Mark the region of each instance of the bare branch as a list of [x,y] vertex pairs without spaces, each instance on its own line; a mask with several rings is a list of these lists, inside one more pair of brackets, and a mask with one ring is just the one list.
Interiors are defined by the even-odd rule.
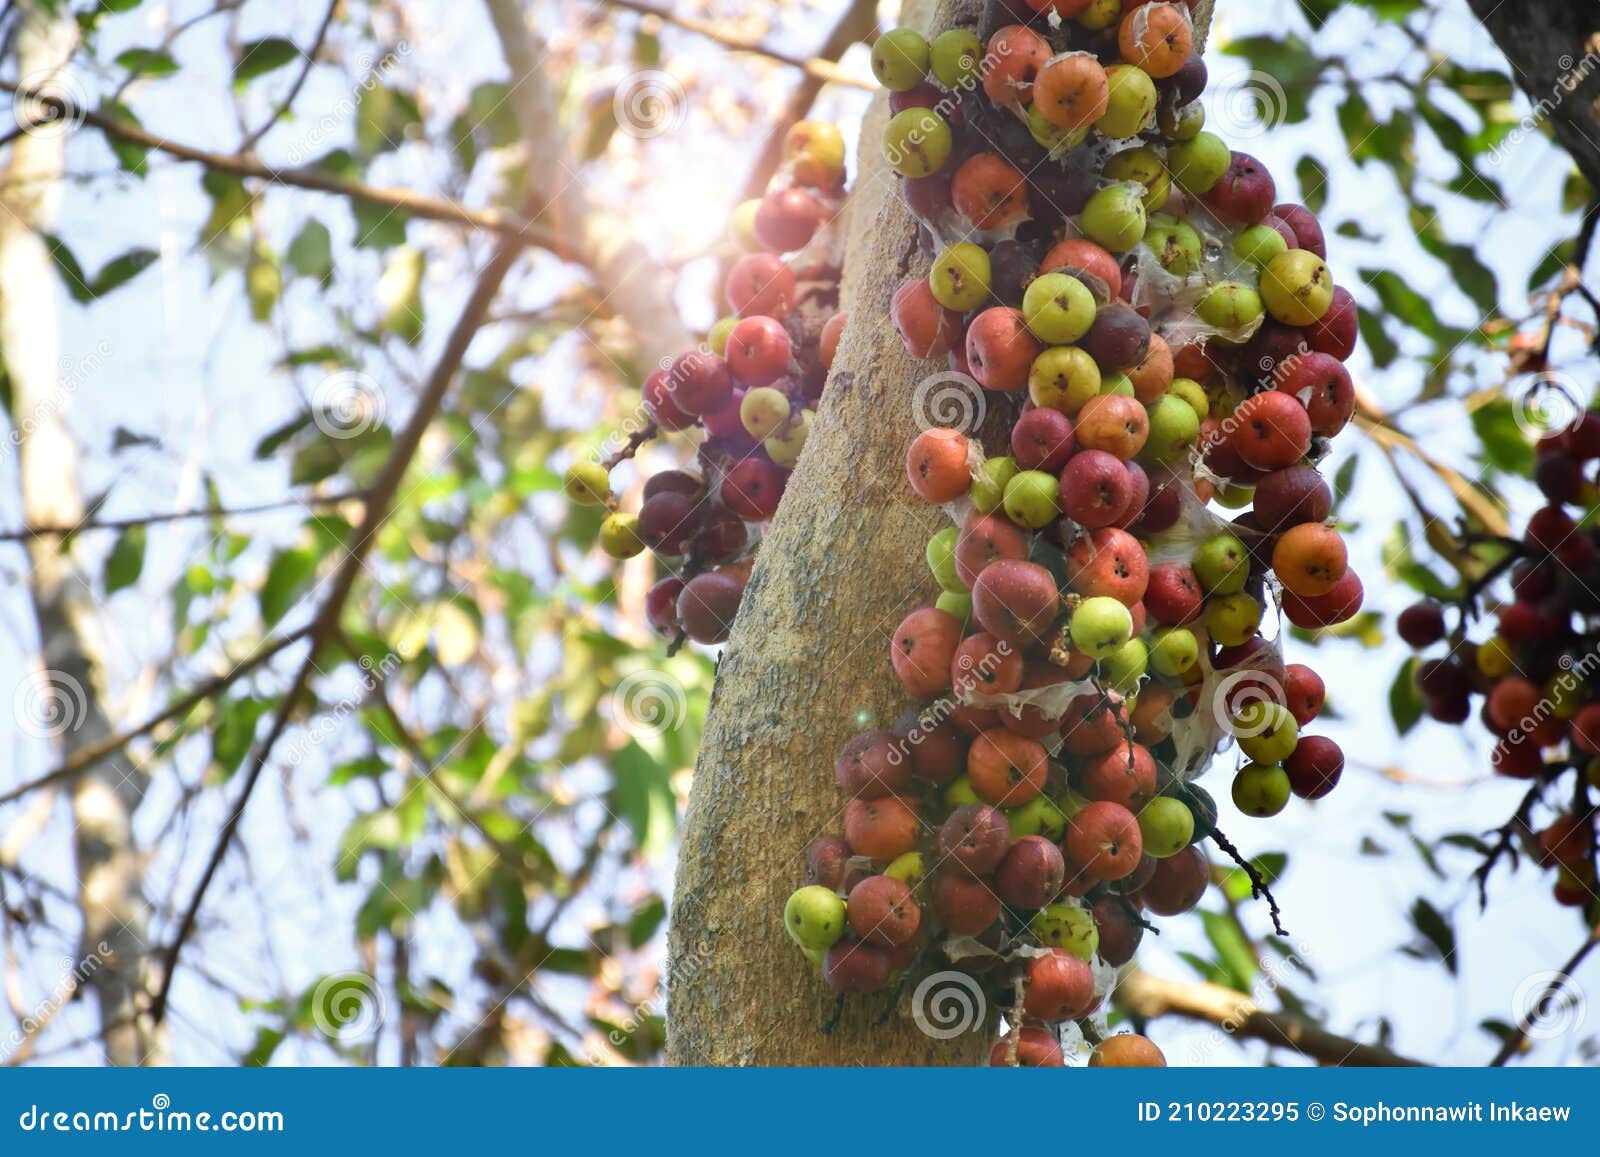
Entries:
[[1425,1064],[1378,1045],[1359,1042],[1333,1033],[1303,1018],[1262,1010],[1249,996],[1216,984],[1176,981],[1151,975],[1131,964],[1122,974],[1112,996],[1116,1006],[1145,1021],[1168,1015],[1213,1024],[1229,1035],[1292,1050],[1323,1065],[1338,1067],[1416,1067]]
[[78,108],[56,94],[21,88],[12,82],[0,81],[0,91],[26,96],[65,120],[77,119],[118,140],[225,173],[340,196],[401,211],[419,218],[480,229],[561,253],[555,232],[543,223],[491,208],[477,209],[407,190],[375,187],[343,180],[314,168],[302,167],[280,168],[267,165],[257,159],[197,148],[164,138],[93,110]]
[[606,5],[658,20],[711,41],[730,50],[759,56],[803,71],[818,84],[831,83],[868,90],[876,90],[876,84],[859,79],[840,69],[826,52],[819,58],[800,56],[767,46],[760,39],[736,36],[723,31],[716,23],[679,15],[639,0],[602,0]]
[[163,512],[105,520],[86,519],[76,524],[43,524],[0,530],[0,542],[66,537],[99,530],[125,530],[130,528],[203,518],[244,516],[299,507],[311,508],[336,506],[347,501],[361,501],[364,495],[360,491],[343,494],[322,496],[299,496],[273,501],[233,507],[213,506],[182,511]]

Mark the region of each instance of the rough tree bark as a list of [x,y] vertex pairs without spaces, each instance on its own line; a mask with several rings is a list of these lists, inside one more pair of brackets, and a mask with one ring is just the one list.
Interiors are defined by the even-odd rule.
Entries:
[[[863,727],[888,725],[909,705],[888,671],[888,642],[904,613],[933,592],[921,559],[923,545],[944,515],[914,501],[903,481],[905,447],[918,431],[912,400],[914,385],[936,368],[907,357],[887,317],[892,292],[921,264],[913,220],[873,146],[881,119],[868,118],[851,215],[845,293],[853,314],[804,454],[760,553],[722,662],[706,724],[679,859],[670,941],[668,1059],[673,1064],[959,1064],[980,1062],[991,1041],[980,1031],[945,1042],[929,1038],[905,1015],[874,1025],[892,998],[881,996],[851,1000],[832,1034],[819,1032],[835,1003],[782,929],[781,905],[801,879],[803,850],[814,837],[842,831],[842,802],[831,769],[838,746]],[[976,0],[920,0],[907,6],[900,22],[928,31],[977,19]]]
[[1600,190],[1600,8],[1587,0],[1524,0],[1515,4],[1500,0],[1468,0],[1510,63],[1515,79],[1535,106],[1537,121],[1548,120],[1557,140],[1569,153],[1592,187]]
[[[19,481],[26,523],[75,526],[85,515],[76,476],[77,449],[64,412],[83,368],[62,370],[55,273],[40,232],[50,227],[59,198],[66,132],[48,130],[25,133],[14,142],[6,170],[0,225],[0,350],[13,387],[12,420],[19,447]],[[119,1067],[159,1060],[161,1035],[141,1023],[139,1001],[147,961],[149,908],[142,889],[142,863],[130,828],[145,785],[141,773],[112,759],[102,760],[70,784],[81,925],[78,973],[97,1000],[105,1058]],[[63,761],[104,741],[112,732],[104,704],[101,631],[93,591],[78,570],[71,551],[50,540],[29,541],[32,596],[42,652],[25,693],[33,702],[50,704],[44,732],[56,738]],[[20,74],[38,84],[65,67],[77,37],[74,21],[48,18],[31,5],[24,14],[18,49]]]
[[[941,368],[909,359],[888,320],[888,302],[903,280],[925,269],[914,222],[875,147],[884,112],[881,98],[863,127],[860,171],[851,208],[844,297],[853,314],[804,455],[762,548],[721,665],[701,747],[680,854],[670,938],[668,1061],[680,1065],[768,1064],[953,1065],[981,1063],[994,1038],[983,1030],[940,1041],[923,1033],[902,1006],[880,1024],[894,999],[883,995],[849,1001],[834,1032],[821,1034],[834,1003],[780,926],[783,901],[801,879],[803,849],[815,836],[841,831],[843,805],[831,768],[842,741],[864,728],[888,726],[909,704],[888,670],[888,643],[905,612],[935,595],[922,558],[925,542],[945,516],[913,499],[904,481],[904,449],[919,430],[914,388]],[[900,23],[930,31],[979,21],[980,0],[913,0]],[[1196,19],[1202,36],[1212,7],[1206,1]],[[1004,426],[1004,416],[991,412],[988,433]]]

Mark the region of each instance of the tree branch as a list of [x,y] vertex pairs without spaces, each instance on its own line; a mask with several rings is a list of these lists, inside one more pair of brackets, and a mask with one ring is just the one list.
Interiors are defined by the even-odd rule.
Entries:
[[234,507],[213,506],[182,511],[172,511],[104,520],[86,519],[75,524],[38,524],[0,531],[0,542],[69,537],[95,530],[118,530],[202,518],[243,516],[298,507],[326,507],[364,498],[361,491],[335,495],[296,497]]
[[67,780],[132,743],[151,734],[167,722],[181,718],[201,703],[220,694],[233,684],[263,665],[280,652],[305,638],[310,628],[302,628],[258,650],[243,662],[203,683],[136,728],[111,736],[100,742],[81,748],[54,770],[0,794],[0,807],[38,789]]
[[[808,70],[806,77],[793,90],[782,109],[773,120],[761,152],[753,166],[743,193],[743,199],[753,199],[762,195],[781,161],[785,138],[789,128],[808,114],[827,79]],[[876,0],[851,0],[819,50],[819,59],[834,62],[854,43],[869,36],[876,23]]]
[[1527,0],[1513,5],[1497,0],[1469,0],[1470,6],[1488,30],[1509,62],[1516,80],[1535,107],[1530,121],[1535,128],[1547,122],[1561,146],[1565,149],[1593,188],[1600,189],[1600,68],[1593,67],[1595,55],[1600,55],[1600,16],[1593,5],[1563,0]]
[[656,19],[685,31],[690,32],[730,50],[759,56],[803,71],[819,85],[831,83],[872,91],[878,87],[873,83],[859,79],[841,70],[827,51],[815,58],[796,55],[766,46],[759,38],[740,37],[725,32],[715,23],[679,15],[639,0],[601,0],[605,5]]
[[1323,1065],[1338,1067],[1418,1067],[1424,1064],[1378,1045],[1361,1043],[1335,1034],[1303,1018],[1262,1010],[1250,997],[1219,985],[1197,982],[1184,982],[1156,977],[1131,964],[1124,970],[1112,995],[1116,1006],[1145,1021],[1168,1015],[1213,1024],[1229,1035],[1292,1050]]
[[153,997],[150,1015],[155,1024],[163,1020],[181,949],[193,931],[201,906],[240,825],[245,810],[275,746],[285,732],[298,698],[308,689],[321,647],[336,637],[340,617],[380,529],[392,511],[402,481],[427,430],[438,413],[469,348],[522,247],[514,238],[502,239],[484,267],[460,313],[409,420],[396,437],[392,448],[370,489],[365,515],[332,579],[331,586],[306,632],[310,645],[262,740],[258,743],[237,796],[170,944],[165,948],[159,986]]
[[368,186],[341,179],[311,167],[280,168],[267,165],[254,158],[201,149],[164,138],[101,113],[76,106],[54,94],[21,87],[11,82],[0,80],[0,91],[25,96],[52,110],[59,119],[80,119],[108,136],[222,173],[335,195],[401,211],[418,218],[481,229],[561,253],[556,233],[543,223],[493,208],[475,209],[408,190]]

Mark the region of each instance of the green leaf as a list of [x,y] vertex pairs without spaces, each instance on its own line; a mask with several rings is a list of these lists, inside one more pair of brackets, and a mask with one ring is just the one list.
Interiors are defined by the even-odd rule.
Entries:
[[120,534],[105,562],[104,571],[105,592],[108,596],[137,582],[142,572],[146,547],[146,527],[140,525],[129,527]]
[[612,758],[612,768],[615,784],[613,792],[617,814],[626,821],[633,832],[636,844],[646,856],[658,854],[668,846],[675,824],[675,800],[668,781],[672,770],[659,762],[636,742],[630,742]]
[[1408,733],[1421,719],[1424,707],[1423,695],[1416,681],[1416,671],[1420,661],[1413,655],[1404,662],[1392,682],[1388,696],[1389,709],[1397,732],[1402,736]]
[[1227,986],[1242,993],[1248,993],[1259,968],[1249,943],[1233,920],[1226,915],[1203,910],[1200,914],[1205,932],[1216,953]]
[[248,43],[244,46],[239,60],[235,66],[233,82],[236,90],[241,89],[251,81],[299,59],[302,55],[294,43],[281,37],[269,37]]
[[1424,898],[1418,897],[1410,912],[1410,919],[1425,943],[1404,948],[1407,953],[1421,959],[1438,958],[1453,976],[1457,973],[1456,937],[1448,918]]
[[72,299],[81,304],[96,300],[128,282],[156,261],[159,255],[155,251],[141,247],[130,249],[111,259],[95,275],[88,274],[68,247],[60,238],[47,234],[45,238],[48,250]]
[[170,75],[178,71],[178,63],[166,50],[156,49],[131,48],[115,56],[115,64],[143,77],[156,77]]
[[282,273],[274,256],[263,243],[252,247],[250,258],[245,271],[247,291],[253,319],[258,322],[267,322],[282,293],[283,283]]
[[372,156],[395,149],[403,143],[410,129],[420,126],[422,122],[420,110],[412,97],[396,88],[380,84],[372,84],[362,89],[357,106],[356,140],[362,153]]
[[318,555],[306,547],[279,551],[270,564],[258,598],[263,623],[269,627],[274,626],[294,604],[310,583],[316,572]]
[[1515,405],[1506,399],[1496,399],[1477,408],[1471,415],[1472,426],[1481,444],[1484,461],[1494,468],[1506,473],[1525,477],[1532,474],[1535,452],[1518,420]]
[[254,198],[238,177],[209,169],[201,179],[202,186],[213,200],[212,211],[202,228],[200,237],[202,244],[208,246],[233,230],[239,224],[247,220]]
[[1422,594],[1436,598],[1448,598],[1454,594],[1455,584],[1445,580],[1416,558],[1412,548],[1407,526],[1403,521],[1395,524],[1383,545],[1381,554],[1386,574],[1392,579],[1405,583]]
[[653,937],[666,916],[666,908],[664,900],[659,896],[652,896],[647,902],[635,909],[628,922],[628,941],[631,947],[636,950],[643,948]]
[[218,720],[212,735],[212,757],[221,779],[227,779],[235,773],[253,746],[258,722],[272,705],[270,701],[250,697],[225,700],[218,705]]
[[290,243],[286,255],[287,260],[296,273],[326,284],[331,280],[333,272],[333,260],[331,236],[328,229],[319,221],[311,220],[302,227]]
[[1320,214],[1327,200],[1329,175],[1326,167],[1313,157],[1308,155],[1302,157],[1296,164],[1296,177],[1298,182],[1301,200],[1311,212]]

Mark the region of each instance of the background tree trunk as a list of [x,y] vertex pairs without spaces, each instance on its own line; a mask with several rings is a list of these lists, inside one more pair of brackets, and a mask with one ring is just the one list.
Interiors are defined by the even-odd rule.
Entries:
[[1499,0],[1469,0],[1472,8],[1484,24],[1509,62],[1515,79],[1535,106],[1535,121],[1541,125],[1547,118],[1559,144],[1567,150],[1592,187],[1600,190],[1600,8],[1588,0],[1524,0],[1520,3],[1504,3]]
[[[27,132],[14,142],[5,175],[4,212],[0,212],[0,348],[12,385],[13,426],[19,441],[19,478],[25,522],[32,525],[74,525],[85,516],[76,476],[78,451],[64,413],[83,367],[64,372],[60,353],[57,276],[40,232],[50,229],[59,196],[67,133],[62,129]],[[70,784],[81,926],[77,974],[97,998],[105,1060],[115,1065],[139,1065],[158,1059],[160,1036],[139,1023],[139,998],[149,954],[149,910],[142,888],[142,863],[130,828],[144,788],[143,775],[119,756],[97,762]],[[71,551],[54,539],[30,540],[31,590],[41,648],[40,663],[17,696],[35,705],[43,732],[55,737],[62,760],[101,743],[111,734],[104,699],[101,637],[94,591],[75,566]],[[76,39],[75,21],[48,18],[29,6],[19,37],[19,75],[38,85],[65,69]]]

